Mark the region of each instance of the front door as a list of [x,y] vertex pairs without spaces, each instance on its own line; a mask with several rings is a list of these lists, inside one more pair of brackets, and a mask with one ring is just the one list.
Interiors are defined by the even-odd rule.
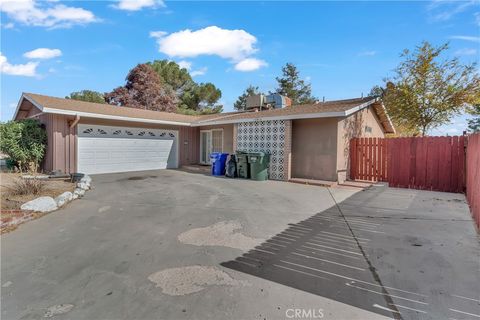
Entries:
[[223,152],[223,129],[215,129],[211,130],[200,130],[200,163],[206,165],[210,164],[210,154],[213,152]]

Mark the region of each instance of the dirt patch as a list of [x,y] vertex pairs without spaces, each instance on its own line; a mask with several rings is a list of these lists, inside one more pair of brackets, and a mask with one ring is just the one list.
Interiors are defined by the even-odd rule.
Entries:
[[40,194],[36,195],[20,195],[16,196],[10,195],[9,191],[15,180],[16,179],[20,178],[21,175],[17,173],[0,173],[0,183],[1,205],[1,209],[8,210],[19,209],[22,204],[29,201],[42,196],[49,196],[54,198],[59,195],[66,191],[72,192],[75,188],[75,184],[71,183],[69,179],[56,179],[54,180],[46,179],[45,182],[46,185],[44,189]]
[[263,242],[265,240],[248,237],[236,230],[242,229],[242,225],[237,221],[223,221],[206,227],[192,229],[183,233],[178,236],[178,240],[183,243],[199,246],[222,246],[239,249],[244,251],[248,251]]
[[150,275],[148,279],[162,289],[162,292],[168,295],[175,296],[179,296],[193,293],[201,291],[210,286],[228,286],[245,285],[249,283],[233,279],[229,274],[215,267],[209,266],[187,266],[162,270]]
[[144,180],[148,178],[149,177],[143,176],[144,177],[136,176],[134,177],[129,177],[127,180],[135,181],[140,180]]
[[64,314],[69,312],[73,309],[74,305],[70,304],[60,304],[62,305],[58,305],[52,306],[48,308],[47,309],[44,315],[45,318],[51,318],[55,316],[55,315],[59,315]]

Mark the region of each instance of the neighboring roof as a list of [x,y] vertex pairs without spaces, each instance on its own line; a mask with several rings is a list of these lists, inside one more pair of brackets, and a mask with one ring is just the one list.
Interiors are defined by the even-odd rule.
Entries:
[[16,118],[23,98],[27,99],[43,113],[52,113],[111,119],[188,126],[200,126],[268,120],[278,120],[335,117],[344,117],[372,105],[387,133],[395,132],[382,103],[378,98],[371,97],[331,101],[305,105],[299,105],[272,110],[241,112],[234,112],[196,116],[123,107],[81,101],[69,99],[65,99],[30,93],[24,93],[14,116]]

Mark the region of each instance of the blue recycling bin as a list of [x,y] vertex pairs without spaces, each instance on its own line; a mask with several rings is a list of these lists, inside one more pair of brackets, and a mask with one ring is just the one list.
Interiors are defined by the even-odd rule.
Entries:
[[225,166],[228,155],[228,153],[221,153],[215,152],[210,154],[210,157],[212,165],[211,174],[214,176],[221,176],[225,175]]

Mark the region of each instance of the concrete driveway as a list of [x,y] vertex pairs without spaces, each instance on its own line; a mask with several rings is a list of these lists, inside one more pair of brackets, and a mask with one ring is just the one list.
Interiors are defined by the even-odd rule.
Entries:
[[365,191],[349,188],[326,188],[277,182],[258,182],[218,178],[178,171],[165,170],[94,176],[94,190],[65,208],[22,226],[1,238],[2,319],[200,319],[388,319],[476,319],[480,318],[479,241],[462,195],[375,187]]

